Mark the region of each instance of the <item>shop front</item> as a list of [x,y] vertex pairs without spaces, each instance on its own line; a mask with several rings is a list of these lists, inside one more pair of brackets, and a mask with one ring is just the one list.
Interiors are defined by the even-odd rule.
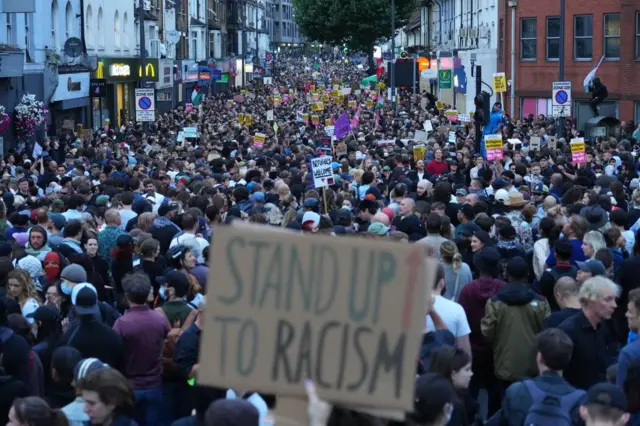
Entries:
[[88,127],[89,122],[88,109],[90,102],[89,94],[90,78],[90,72],[59,74],[57,76],[58,83],[51,98],[51,123],[57,131],[63,128],[75,130],[78,124]]
[[[159,59],[147,59],[143,70],[138,58],[99,58],[95,78],[106,80],[106,95],[102,103],[102,112],[103,122],[113,127],[119,127],[124,124],[135,120],[135,88],[140,87],[140,81],[144,72],[147,82],[153,87],[158,80],[159,72]],[[100,115],[100,106],[98,98],[92,98],[92,105],[93,116]]]
[[182,81],[181,90],[182,104],[189,103],[191,102],[191,94],[195,86],[199,79],[199,67],[197,63],[193,60],[183,60],[181,72],[182,72]]
[[156,83],[156,110],[161,113],[170,112],[176,105],[174,98],[174,69],[173,60],[169,59],[159,59],[158,76],[158,80]]

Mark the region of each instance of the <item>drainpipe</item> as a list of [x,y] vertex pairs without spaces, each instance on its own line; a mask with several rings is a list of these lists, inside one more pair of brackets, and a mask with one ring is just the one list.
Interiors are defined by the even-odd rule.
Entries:
[[85,20],[84,11],[84,0],[80,0],[80,9],[81,7],[80,16],[80,20],[81,28],[80,30],[81,40],[83,48],[83,53],[85,54],[87,53],[86,49],[85,34],[85,23],[84,18]]

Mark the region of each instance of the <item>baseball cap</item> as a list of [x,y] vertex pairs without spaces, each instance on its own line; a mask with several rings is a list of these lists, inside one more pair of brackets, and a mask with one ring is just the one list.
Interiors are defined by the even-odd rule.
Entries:
[[250,201],[258,203],[264,203],[265,201],[265,193],[261,191],[260,191],[253,193],[250,197]]
[[303,204],[304,209],[305,208],[312,208],[318,205],[318,200],[315,198],[306,198]]
[[622,389],[614,384],[606,383],[604,382],[593,385],[587,392],[587,396],[585,405],[595,404],[611,408],[614,408],[626,412],[628,405],[627,397]]
[[494,197],[496,201],[499,201],[505,204],[509,197],[509,194],[507,190],[503,189],[498,189],[496,192]]
[[161,216],[165,216],[170,212],[177,209],[177,205],[171,204],[164,204],[159,207],[158,211],[158,215]]
[[86,358],[78,362],[74,368],[74,379],[76,383],[83,378],[88,374],[94,371],[107,368],[110,368],[110,366],[96,358]]
[[385,236],[389,230],[391,228],[389,227],[384,225],[383,223],[379,222],[374,222],[368,227],[367,232],[367,233],[376,235],[377,236]]
[[49,305],[44,305],[39,307],[35,311],[30,313],[26,315],[26,318],[32,318],[38,321],[45,322],[51,321],[58,318],[60,314],[59,310],[55,306]]
[[464,196],[468,195],[468,194],[467,190],[463,188],[458,188],[460,189],[457,189],[455,194],[456,196],[459,195]]
[[603,263],[601,261],[594,259],[590,259],[583,262],[578,260],[576,263],[579,269],[585,272],[589,272],[593,276],[606,275],[606,270]]
[[319,226],[320,220],[320,215],[314,212],[309,211],[304,213],[301,224],[304,225],[305,223],[310,221],[313,222],[314,226]]
[[81,283],[73,288],[71,296],[71,299],[76,311],[80,315],[94,315],[99,313],[99,310],[97,296],[97,292],[94,286],[89,283]]
[[66,218],[62,214],[56,213],[47,213],[47,215],[51,221],[52,221],[56,228],[56,229],[60,230],[65,227],[66,222]]

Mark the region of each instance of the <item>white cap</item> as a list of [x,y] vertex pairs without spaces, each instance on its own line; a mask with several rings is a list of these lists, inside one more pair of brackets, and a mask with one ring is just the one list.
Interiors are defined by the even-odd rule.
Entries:
[[319,226],[320,219],[320,215],[317,213],[309,211],[308,211],[304,213],[301,224],[303,224],[309,221],[312,221],[315,227]]
[[509,196],[509,194],[507,190],[503,189],[499,189],[498,192],[497,190],[494,197],[496,201],[500,201],[503,203],[504,203],[508,200]]
[[71,299],[73,305],[75,305],[77,296],[80,290],[84,288],[88,288],[92,289],[97,295],[97,291],[96,289],[92,284],[85,282],[86,283],[81,283],[74,286],[72,290]]

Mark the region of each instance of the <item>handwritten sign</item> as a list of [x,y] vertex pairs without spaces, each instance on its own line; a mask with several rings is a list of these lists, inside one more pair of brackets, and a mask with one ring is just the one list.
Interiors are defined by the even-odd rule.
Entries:
[[486,135],[485,139],[486,157],[488,161],[501,160],[503,159],[503,143],[501,135]]
[[[333,171],[331,165],[333,161],[332,157],[328,155],[314,158],[311,159],[311,167],[314,184],[315,188],[320,188],[327,187],[334,183],[333,175]],[[329,139],[330,144],[331,139],[328,135]]]
[[468,114],[458,114],[458,121],[461,122],[467,122],[467,123],[472,121],[471,118],[472,117]]
[[493,88],[496,93],[503,93],[507,91],[506,76],[504,72],[500,72],[498,73],[494,73],[493,76]]
[[571,148],[572,158],[572,163],[577,164],[586,164],[586,154],[584,138],[573,138],[570,144]]
[[320,235],[312,236],[240,223],[217,229],[212,245],[212,267],[217,273],[209,275],[207,303],[203,318],[198,384],[251,390],[288,396],[305,396],[304,380],[313,379],[321,398],[342,403],[409,410],[413,407],[415,380],[415,365],[424,326],[424,305],[433,283],[436,266],[433,260],[425,260],[423,248],[377,240],[341,239]]

